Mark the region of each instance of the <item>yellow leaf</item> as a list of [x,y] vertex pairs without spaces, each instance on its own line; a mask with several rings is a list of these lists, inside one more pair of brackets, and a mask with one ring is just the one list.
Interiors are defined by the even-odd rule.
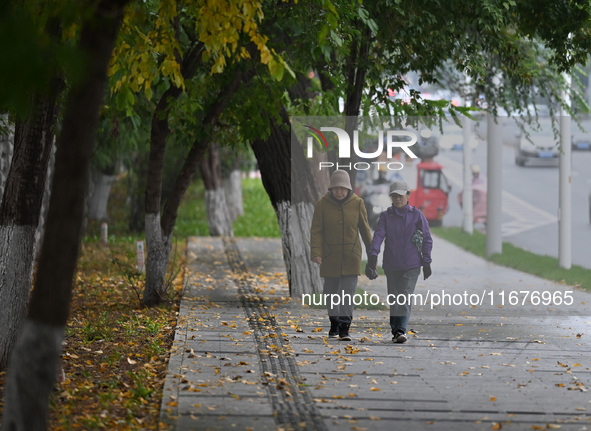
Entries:
[[497,400],[496,397],[492,396],[493,397],[490,397],[489,401],[494,402]]
[[370,390],[373,391],[381,391],[381,389],[379,388],[371,387]]

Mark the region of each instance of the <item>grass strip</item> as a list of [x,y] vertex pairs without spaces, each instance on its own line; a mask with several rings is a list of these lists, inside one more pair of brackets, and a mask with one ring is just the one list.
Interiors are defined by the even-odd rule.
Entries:
[[568,269],[559,267],[558,259],[550,256],[536,254],[515,246],[507,241],[502,243],[502,253],[497,253],[490,256],[486,256],[486,235],[478,231],[474,231],[472,235],[466,234],[458,227],[436,227],[431,229],[432,233],[476,255],[502,266],[508,267],[549,280],[591,291],[591,270],[575,265]]

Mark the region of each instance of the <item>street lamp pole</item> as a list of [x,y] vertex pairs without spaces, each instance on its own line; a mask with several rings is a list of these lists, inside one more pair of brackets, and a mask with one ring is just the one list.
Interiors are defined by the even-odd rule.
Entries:
[[[465,115],[462,118],[463,144],[463,179],[462,202],[462,228],[463,232],[472,235],[474,226],[473,221],[473,202],[472,179],[472,148],[470,147],[471,135],[471,128],[472,124],[470,119]],[[464,89],[464,94],[463,101],[465,107],[470,107],[470,101],[469,92],[470,76],[464,73],[463,75]]]
[[489,111],[487,115],[487,173],[488,177],[487,188],[487,213],[486,236],[486,252],[487,256],[497,253],[502,253],[502,146],[500,132],[501,126],[496,123],[494,115]]
[[471,163],[472,165],[472,150],[470,146],[471,124],[470,120],[467,116],[463,116],[462,120],[463,136],[463,180],[462,203],[462,215],[463,213],[462,228],[463,232],[473,235],[473,203],[472,180]]
[[564,73],[565,84],[565,88],[562,92],[562,103],[560,109],[560,138],[561,148],[559,162],[559,206],[558,211],[559,233],[559,265],[561,268],[570,269],[572,264],[571,252],[572,230],[571,187],[571,118],[569,113],[564,107],[570,107],[570,97],[569,93],[571,80],[570,74]]

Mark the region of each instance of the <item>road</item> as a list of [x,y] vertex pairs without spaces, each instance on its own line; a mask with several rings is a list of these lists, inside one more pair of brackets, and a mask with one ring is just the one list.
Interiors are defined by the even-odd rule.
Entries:
[[[514,148],[508,145],[503,145],[503,182],[502,203],[503,207],[502,230],[503,240],[522,248],[540,254],[558,257],[558,208],[559,170],[555,167],[519,167],[514,162]],[[572,151],[572,263],[591,269],[591,226],[589,218],[589,207],[588,196],[591,189],[591,151]],[[444,166],[444,171],[453,187],[450,196],[450,208],[444,219],[443,226],[462,226],[462,213],[456,197],[461,190],[463,151],[443,150],[435,159]],[[486,142],[480,141],[478,147],[472,153],[473,164],[478,164],[486,176]]]

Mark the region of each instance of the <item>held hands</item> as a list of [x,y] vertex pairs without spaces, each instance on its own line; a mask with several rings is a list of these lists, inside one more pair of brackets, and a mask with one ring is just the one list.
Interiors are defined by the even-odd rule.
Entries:
[[432,274],[432,271],[429,263],[423,265],[423,270],[424,280],[428,279]]
[[368,256],[368,261],[365,268],[365,275],[369,278],[367,279],[373,280],[377,279],[378,275],[376,267],[377,263],[377,256]]

